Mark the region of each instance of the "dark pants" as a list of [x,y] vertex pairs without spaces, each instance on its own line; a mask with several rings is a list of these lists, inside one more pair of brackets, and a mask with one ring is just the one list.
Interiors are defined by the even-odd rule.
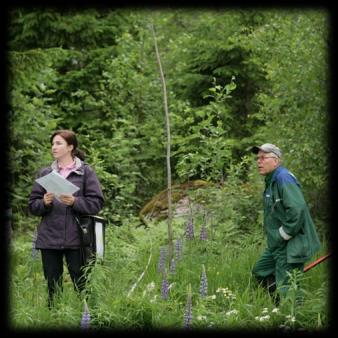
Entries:
[[304,263],[287,263],[286,247],[282,247],[272,251],[272,250],[266,248],[262,255],[256,263],[252,271],[253,274],[263,287],[265,287],[272,293],[278,288],[281,296],[286,296],[288,289],[289,280],[288,273],[295,269],[303,271]]
[[85,287],[85,276],[84,272],[82,268],[83,266],[81,258],[80,249],[66,249],[62,250],[48,249],[41,249],[41,253],[44,276],[47,281],[48,287],[48,307],[51,308],[53,304],[53,299],[56,292],[58,290],[62,291],[63,271],[63,257],[67,258],[66,259],[67,267],[74,286],[74,289],[80,293]]

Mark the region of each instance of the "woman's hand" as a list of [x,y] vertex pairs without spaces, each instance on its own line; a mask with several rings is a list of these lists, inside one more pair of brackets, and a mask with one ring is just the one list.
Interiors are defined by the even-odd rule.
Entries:
[[65,204],[69,206],[72,206],[73,205],[75,201],[75,197],[72,195],[61,194],[59,197],[60,201]]
[[48,193],[44,194],[43,199],[45,206],[50,206],[52,203],[54,196],[54,194],[50,192],[46,192]]

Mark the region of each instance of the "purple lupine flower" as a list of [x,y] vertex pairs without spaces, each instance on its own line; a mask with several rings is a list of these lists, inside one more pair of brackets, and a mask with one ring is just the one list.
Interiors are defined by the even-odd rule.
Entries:
[[182,255],[182,240],[180,239],[176,239],[175,248],[176,257],[176,261],[179,261],[181,259]]
[[81,329],[89,329],[90,325],[90,315],[88,307],[86,301],[84,304],[84,310],[82,316],[81,322],[80,325]]
[[205,270],[205,267],[203,263],[202,267],[202,271],[200,285],[200,295],[203,297],[207,296],[207,292],[208,286],[207,278]]
[[158,266],[158,272],[163,272],[165,268],[166,262],[166,258],[167,254],[166,249],[165,247],[161,247],[160,250],[160,254]]
[[38,250],[36,248],[37,233],[36,229],[33,234],[32,243],[32,254],[31,252],[32,258],[33,260],[37,259],[38,254]]
[[187,300],[185,308],[184,319],[184,328],[188,329],[192,327],[192,299],[191,288],[191,284],[189,284],[188,291]]
[[175,274],[176,272],[176,266],[174,258],[171,259],[170,269],[171,270],[169,270],[171,274]]
[[166,300],[168,297],[169,289],[169,285],[168,283],[165,268],[162,273],[163,278],[162,276],[161,293],[161,297]]
[[202,240],[206,241],[208,237],[207,234],[207,230],[205,222],[203,223],[202,223],[200,235],[200,240]]
[[189,219],[189,220],[186,225],[186,229],[185,236],[186,234],[186,239],[190,240],[194,239],[194,225],[192,219]]

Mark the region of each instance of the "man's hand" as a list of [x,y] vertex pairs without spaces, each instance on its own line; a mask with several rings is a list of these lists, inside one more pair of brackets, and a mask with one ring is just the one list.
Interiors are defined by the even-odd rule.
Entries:
[[61,194],[59,197],[60,201],[65,204],[69,206],[72,206],[73,205],[75,201],[75,197],[72,195]]
[[44,203],[46,206],[50,206],[52,203],[54,196],[54,194],[50,192],[46,192],[48,193],[44,194],[43,199]]

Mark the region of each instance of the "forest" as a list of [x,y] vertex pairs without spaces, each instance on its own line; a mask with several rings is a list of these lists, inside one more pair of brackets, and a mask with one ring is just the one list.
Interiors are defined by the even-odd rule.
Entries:
[[[18,8],[10,9],[7,48],[8,61],[9,179],[9,196],[12,213],[12,231],[10,244],[9,295],[9,326],[15,330],[60,328],[79,329],[83,312],[90,313],[90,329],[184,329],[189,318],[189,327],[195,329],[326,330],[329,325],[329,260],[301,276],[305,301],[302,307],[297,307],[292,294],[278,309],[264,292],[254,286],[250,270],[266,244],[262,225],[264,180],[258,173],[252,146],[267,143],[277,144],[283,152],[283,163],[298,179],[323,245],[314,260],[330,251],[329,143],[329,14],[325,9],[297,8],[155,8]],[[65,267],[63,294],[54,310],[46,311],[46,287],[38,251],[34,250],[34,238],[39,219],[28,212],[28,200],[37,171],[52,162],[50,137],[55,129],[70,129],[78,133],[79,147],[86,153],[86,161],[97,173],[105,198],[104,207],[100,215],[106,219],[104,260],[96,262],[89,281],[90,296],[87,302],[76,297]],[[168,227],[172,230],[173,253],[168,255]],[[161,80],[158,56],[161,63],[166,91]],[[168,175],[168,148],[171,171]],[[187,236],[189,226],[193,236]],[[166,121],[166,107],[170,123]]]

